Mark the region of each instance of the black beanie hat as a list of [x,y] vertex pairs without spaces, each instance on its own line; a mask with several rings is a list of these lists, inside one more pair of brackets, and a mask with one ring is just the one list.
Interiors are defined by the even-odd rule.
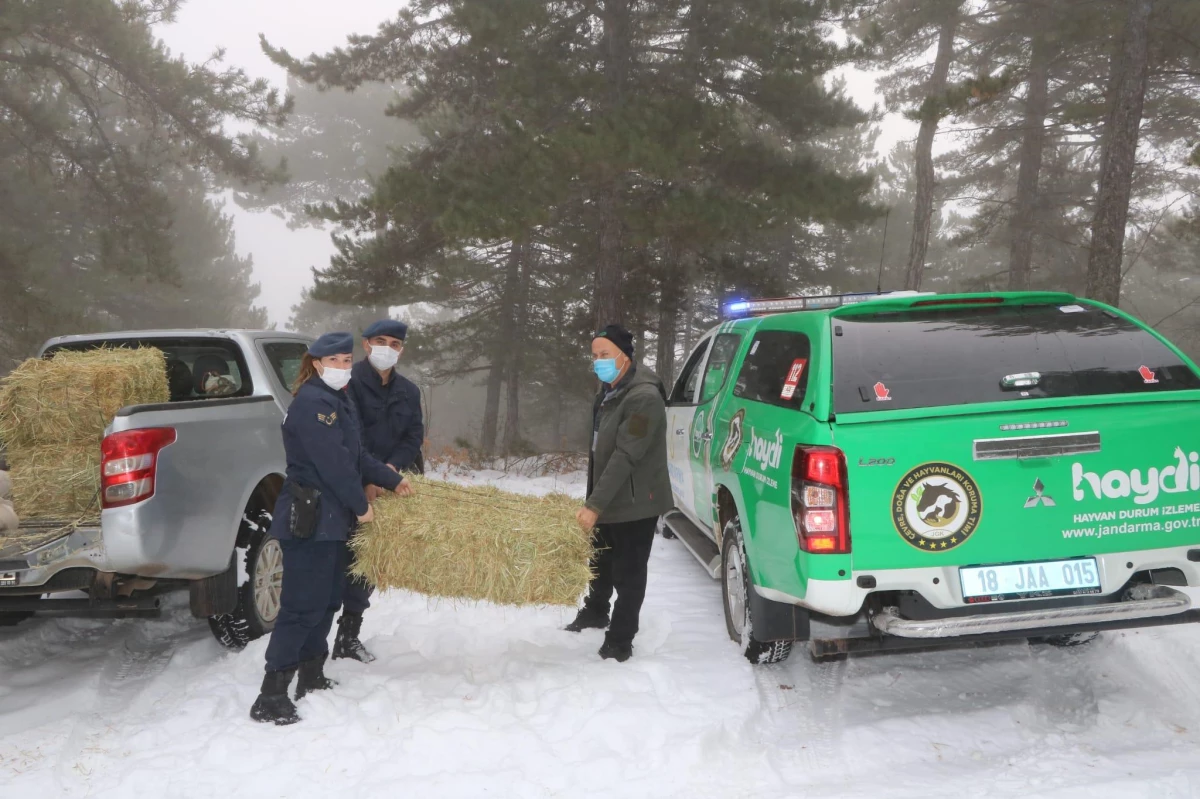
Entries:
[[633,334],[619,324],[610,324],[603,329],[596,333],[595,338],[605,338],[613,342],[631,361],[634,357],[634,341]]

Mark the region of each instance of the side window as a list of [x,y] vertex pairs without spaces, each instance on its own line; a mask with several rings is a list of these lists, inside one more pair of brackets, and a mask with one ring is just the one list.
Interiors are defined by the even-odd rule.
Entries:
[[802,404],[808,379],[811,345],[807,335],[786,331],[760,331],[754,338],[734,386],[734,395],[745,399],[799,410]]
[[716,338],[705,369],[699,404],[706,404],[716,397],[726,382],[731,364],[738,350],[742,336],[734,334],[722,334]]
[[679,376],[670,398],[671,404],[678,404],[689,405],[696,404],[702,372],[699,368],[707,351],[710,339],[703,339],[689,358]]
[[307,350],[307,345],[302,342],[276,342],[263,344],[263,350],[275,376],[284,391],[289,393],[299,373],[303,357]]

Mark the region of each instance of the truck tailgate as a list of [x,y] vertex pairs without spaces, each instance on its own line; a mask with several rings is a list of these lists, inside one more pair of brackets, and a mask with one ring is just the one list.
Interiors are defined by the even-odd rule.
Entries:
[[855,570],[1020,562],[1200,544],[1200,401],[1181,397],[1092,397],[1071,402],[1039,402],[1038,407],[991,409],[985,405],[937,409],[936,413],[902,412],[843,415],[834,426],[835,443],[847,456],[853,566]]

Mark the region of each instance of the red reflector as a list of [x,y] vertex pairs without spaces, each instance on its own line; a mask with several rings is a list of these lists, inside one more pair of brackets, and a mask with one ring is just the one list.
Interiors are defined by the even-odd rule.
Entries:
[[806,536],[806,542],[810,552],[835,552],[838,548],[838,540],[836,536]]
[[915,302],[909,307],[940,306],[967,305],[993,305],[1003,303],[1003,299],[996,297],[979,297],[977,298],[943,299],[924,300]]

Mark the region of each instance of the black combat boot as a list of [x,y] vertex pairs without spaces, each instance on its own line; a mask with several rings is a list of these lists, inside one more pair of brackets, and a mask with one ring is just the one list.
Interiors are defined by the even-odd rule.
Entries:
[[343,613],[338,622],[338,631],[336,636],[332,655],[333,659],[343,658],[356,660],[363,663],[372,663],[376,658],[365,647],[359,638],[363,618],[361,614]]
[[621,664],[632,657],[633,651],[632,644],[615,642],[611,641],[606,637],[605,642],[598,652],[602,659],[614,659]]
[[607,614],[603,614],[592,610],[586,606],[578,612],[575,620],[566,626],[564,630],[572,632],[580,632],[585,629],[604,629],[608,627],[609,621]]
[[299,664],[297,686],[294,698],[298,701],[311,691],[325,690],[330,689],[339,683],[326,677],[323,672],[323,668],[328,655],[321,656]]
[[293,677],[297,671],[296,667],[288,670],[266,672],[259,695],[251,709],[250,715],[253,720],[260,722],[271,722],[280,726],[293,724],[301,720],[294,705],[288,696],[288,688]]

